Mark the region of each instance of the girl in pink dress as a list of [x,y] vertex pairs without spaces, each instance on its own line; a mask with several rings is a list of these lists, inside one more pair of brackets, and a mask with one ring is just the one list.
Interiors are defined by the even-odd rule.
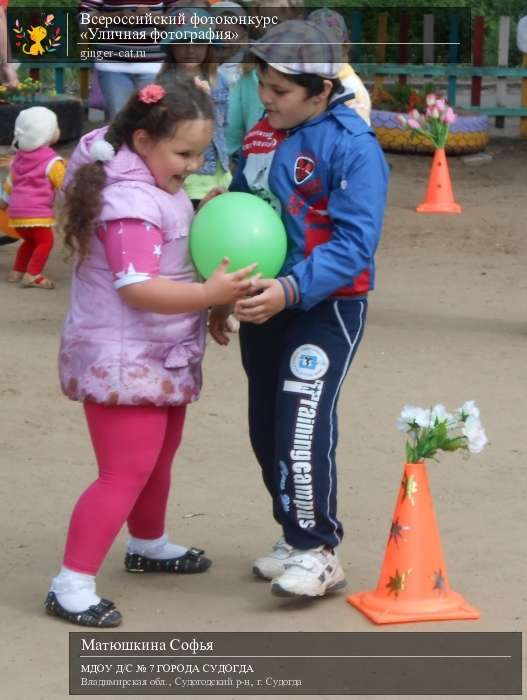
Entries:
[[207,308],[233,301],[246,293],[254,265],[229,275],[226,259],[204,284],[198,280],[188,253],[188,234],[193,215],[192,203],[181,187],[187,175],[201,167],[203,153],[213,134],[213,112],[209,97],[190,81],[179,81],[166,88],[150,84],[134,95],[108,128],[94,130],[82,138],[71,159],[66,178],[65,242],[77,253],[69,310],[62,335],[59,363],[62,389],[71,400],[82,401],[99,469],[99,477],[82,493],[72,513],[61,572],[54,578],[44,606],[48,613],[81,625],[108,627],[120,624],[122,616],[113,603],[96,595],[95,577],[109,549],[125,521],[130,534],[124,568],[130,572],[200,573],[211,563],[202,550],[174,545],[165,533],[165,515],[169,491],[171,463],[181,439],[186,405],[198,398],[201,386],[201,362],[204,350]]

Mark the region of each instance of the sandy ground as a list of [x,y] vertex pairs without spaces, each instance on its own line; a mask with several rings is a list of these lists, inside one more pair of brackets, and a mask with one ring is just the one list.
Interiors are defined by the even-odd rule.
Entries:
[[[527,567],[525,545],[525,468],[527,449],[525,419],[527,326],[526,299],[527,142],[496,141],[490,146],[493,162],[476,168],[452,158],[450,163],[456,194],[465,209],[461,216],[419,216],[412,210],[423,196],[430,159],[417,156],[388,156],[393,168],[389,208],[378,263],[378,288],[372,296],[367,331],[340,399],[340,511],[347,533],[339,552],[349,580],[348,592],[371,588],[376,584],[404,459],[404,439],[393,427],[403,403],[429,405],[440,401],[453,408],[469,398],[478,401],[491,444],[485,452],[465,462],[456,452],[428,468],[451,584],[482,612],[480,622],[409,624],[403,631],[509,631],[525,629]],[[3,632],[2,685],[9,700],[54,700],[68,695],[68,632],[80,630],[44,615],[42,605],[49,581],[59,567],[68,517],[75,499],[94,476],[94,462],[80,406],[62,397],[57,383],[56,358],[61,325],[68,303],[69,270],[57,245],[48,272],[57,281],[57,291],[23,290],[1,281],[0,328],[1,462],[3,593],[0,601]],[[245,425],[246,393],[235,336],[228,350],[209,344],[205,362],[205,386],[202,399],[190,409],[184,442],[175,465],[168,529],[180,542],[204,547],[216,562],[206,575],[190,577],[133,577],[123,571],[124,533],[115,544],[99,578],[98,591],[119,603],[126,619],[122,631],[367,631],[381,634],[401,627],[374,627],[339,595],[307,604],[272,598],[266,584],[251,577],[251,559],[267,550],[278,535],[248,442]],[[0,247],[0,276],[4,279],[14,257],[15,245]]]

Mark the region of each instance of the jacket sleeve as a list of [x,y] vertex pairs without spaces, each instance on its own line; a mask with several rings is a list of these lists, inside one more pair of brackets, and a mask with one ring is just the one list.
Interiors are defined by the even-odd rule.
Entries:
[[388,168],[383,154],[374,135],[368,131],[344,140],[336,149],[332,158],[328,211],[332,227],[331,240],[316,247],[308,257],[295,265],[289,273],[294,276],[299,286],[300,298],[298,308],[307,310],[334,293],[343,286],[349,285],[355,277],[366,269],[372,269],[374,255],[381,235],[388,183]]
[[62,187],[64,179],[66,168],[64,160],[61,158],[59,158],[53,162],[48,172],[47,171],[47,176],[51,183],[54,189],[58,190]]
[[250,189],[245,176],[243,172],[246,162],[246,158],[241,155],[238,161],[236,167],[232,180],[229,187],[229,191],[234,192],[240,192],[251,193]]
[[245,134],[245,129],[244,125],[241,101],[241,90],[242,84],[240,78],[232,87],[230,92],[228,104],[228,111],[226,133],[226,139],[228,151],[230,156],[237,152],[241,147]]
[[227,122],[228,114],[227,114],[229,98],[229,87],[224,76],[221,72],[218,72],[216,84],[214,88],[211,92],[211,94],[217,114],[216,118],[223,129]]

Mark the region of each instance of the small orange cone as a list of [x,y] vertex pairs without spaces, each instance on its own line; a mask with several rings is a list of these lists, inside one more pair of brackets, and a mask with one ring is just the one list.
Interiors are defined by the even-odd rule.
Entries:
[[20,238],[19,234],[17,233],[15,229],[8,225],[8,218],[7,214],[5,210],[0,209],[0,236],[5,235],[14,238]]
[[346,598],[348,602],[377,624],[393,624],[407,622],[447,620],[480,619],[480,612],[465,602],[461,595],[451,590],[444,561],[439,534],[436,523],[425,463],[405,465],[380,576],[375,590],[353,594]]
[[462,210],[461,206],[455,201],[449,171],[446,155],[444,149],[436,149],[431,168],[425,200],[415,210],[420,213],[452,213],[459,214]]

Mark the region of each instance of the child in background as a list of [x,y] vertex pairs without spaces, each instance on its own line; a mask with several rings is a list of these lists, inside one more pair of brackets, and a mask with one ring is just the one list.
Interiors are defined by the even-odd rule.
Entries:
[[[242,362],[249,382],[249,428],[251,443],[272,501],[273,514],[282,531],[272,552],[255,560],[252,571],[259,577],[272,580],[271,590],[275,595],[317,597],[345,586],[345,577],[334,548],[342,541],[343,527],[337,516],[337,473],[335,455],[338,437],[336,408],[340,389],[361,340],[366,319],[369,291],[374,285],[374,256],[381,232],[387,193],[388,169],[374,132],[346,103],[350,96],[338,78],[342,67],[340,49],[320,27],[307,21],[288,21],[271,29],[251,50],[257,59],[261,99],[268,113],[246,136],[231,190],[251,192],[267,200],[280,213],[288,235],[288,255],[278,278],[253,281],[254,296],[238,301],[235,308],[241,322],[240,339]],[[225,326],[229,308],[213,310],[209,322],[210,333],[220,345],[228,342]]]
[[60,134],[56,114],[45,107],[37,106],[21,111],[15,121],[13,146],[18,150],[10,166],[10,171],[4,183],[0,207],[8,208],[9,224],[16,229],[23,242],[18,249],[13,268],[8,277],[8,282],[19,283],[24,287],[31,287],[43,289],[53,289],[55,284],[42,273],[54,243],[53,228],[55,221],[53,207],[57,190],[61,188],[65,171],[64,160],[50,147],[58,141]]
[[[186,179],[184,187],[195,209],[203,198],[214,188],[227,188],[232,180],[230,170],[224,131],[225,127],[229,90],[226,80],[218,71],[218,65],[214,52],[214,43],[199,39],[199,32],[211,28],[214,32],[214,25],[210,23],[212,15],[200,7],[189,11],[183,8],[173,10],[173,14],[178,16],[183,13],[188,15],[188,25],[177,25],[178,32],[185,32],[184,36],[188,43],[165,43],[167,57],[158,78],[164,84],[170,85],[170,81],[180,76],[196,78],[208,84],[212,101],[214,105],[214,117],[215,121],[213,138],[204,155],[204,162],[201,168]],[[198,29],[189,22],[192,16],[201,17],[205,23]]]
[[229,25],[221,23],[223,19],[231,18],[233,21],[237,22],[234,26],[234,32],[235,38],[230,41],[226,39],[221,44],[217,46],[215,51],[219,64],[219,71],[224,78],[230,90],[240,77],[245,54],[247,53],[249,35],[247,29],[247,25],[240,23],[239,18],[243,17],[247,17],[247,11],[239,4],[230,0],[220,0],[211,7],[215,18],[221,18],[218,22],[219,29],[226,30],[230,29]]
[[99,478],[81,494],[71,517],[62,569],[54,579],[44,605],[48,613],[82,626],[113,627],[121,623],[121,615],[113,603],[96,595],[95,576],[125,521],[130,534],[124,568],[130,572],[200,573],[211,563],[202,550],[172,544],[165,532],[165,515],[169,492],[171,462],[180,443],[187,404],[198,399],[201,385],[201,364],[205,341],[207,307],[233,301],[247,292],[252,266],[228,275],[225,259],[206,283],[199,283],[188,254],[188,237],[194,209],[182,187],[186,176],[200,168],[213,132],[213,107],[206,94],[191,81],[173,81],[169,90],[153,83],[134,94],[109,126],[84,135],[74,153],[67,174],[64,230],[67,245],[77,253],[69,310],[62,334],[59,362],[62,389],[71,400],[82,401],[99,469]]
[[371,125],[371,99],[367,89],[348,61],[350,42],[348,30],[344,19],[341,14],[328,8],[321,8],[309,14],[308,20],[323,29],[333,41],[342,44],[342,59],[343,65],[338,76],[347,92],[353,93],[354,97],[346,102],[346,106],[355,109],[358,115],[364,119],[368,125]]
[[252,127],[263,117],[264,111],[258,92],[258,78],[253,60],[246,60],[240,67],[241,75],[231,88],[228,107],[228,115],[226,133],[226,141],[229,156],[235,160],[238,156],[245,136]]
[[[253,64],[247,61],[241,65],[241,76],[231,89],[228,112],[228,122],[226,133],[228,152],[231,157],[238,153],[246,134],[263,115],[264,109],[258,93],[258,78]],[[312,12],[309,16],[309,20],[316,24],[331,38],[332,42],[342,44],[342,67],[338,77],[346,90],[352,97],[345,102],[346,106],[353,108],[370,126],[371,120],[371,99],[367,88],[348,62],[349,36],[344,18],[338,13],[328,8],[323,8]]]

